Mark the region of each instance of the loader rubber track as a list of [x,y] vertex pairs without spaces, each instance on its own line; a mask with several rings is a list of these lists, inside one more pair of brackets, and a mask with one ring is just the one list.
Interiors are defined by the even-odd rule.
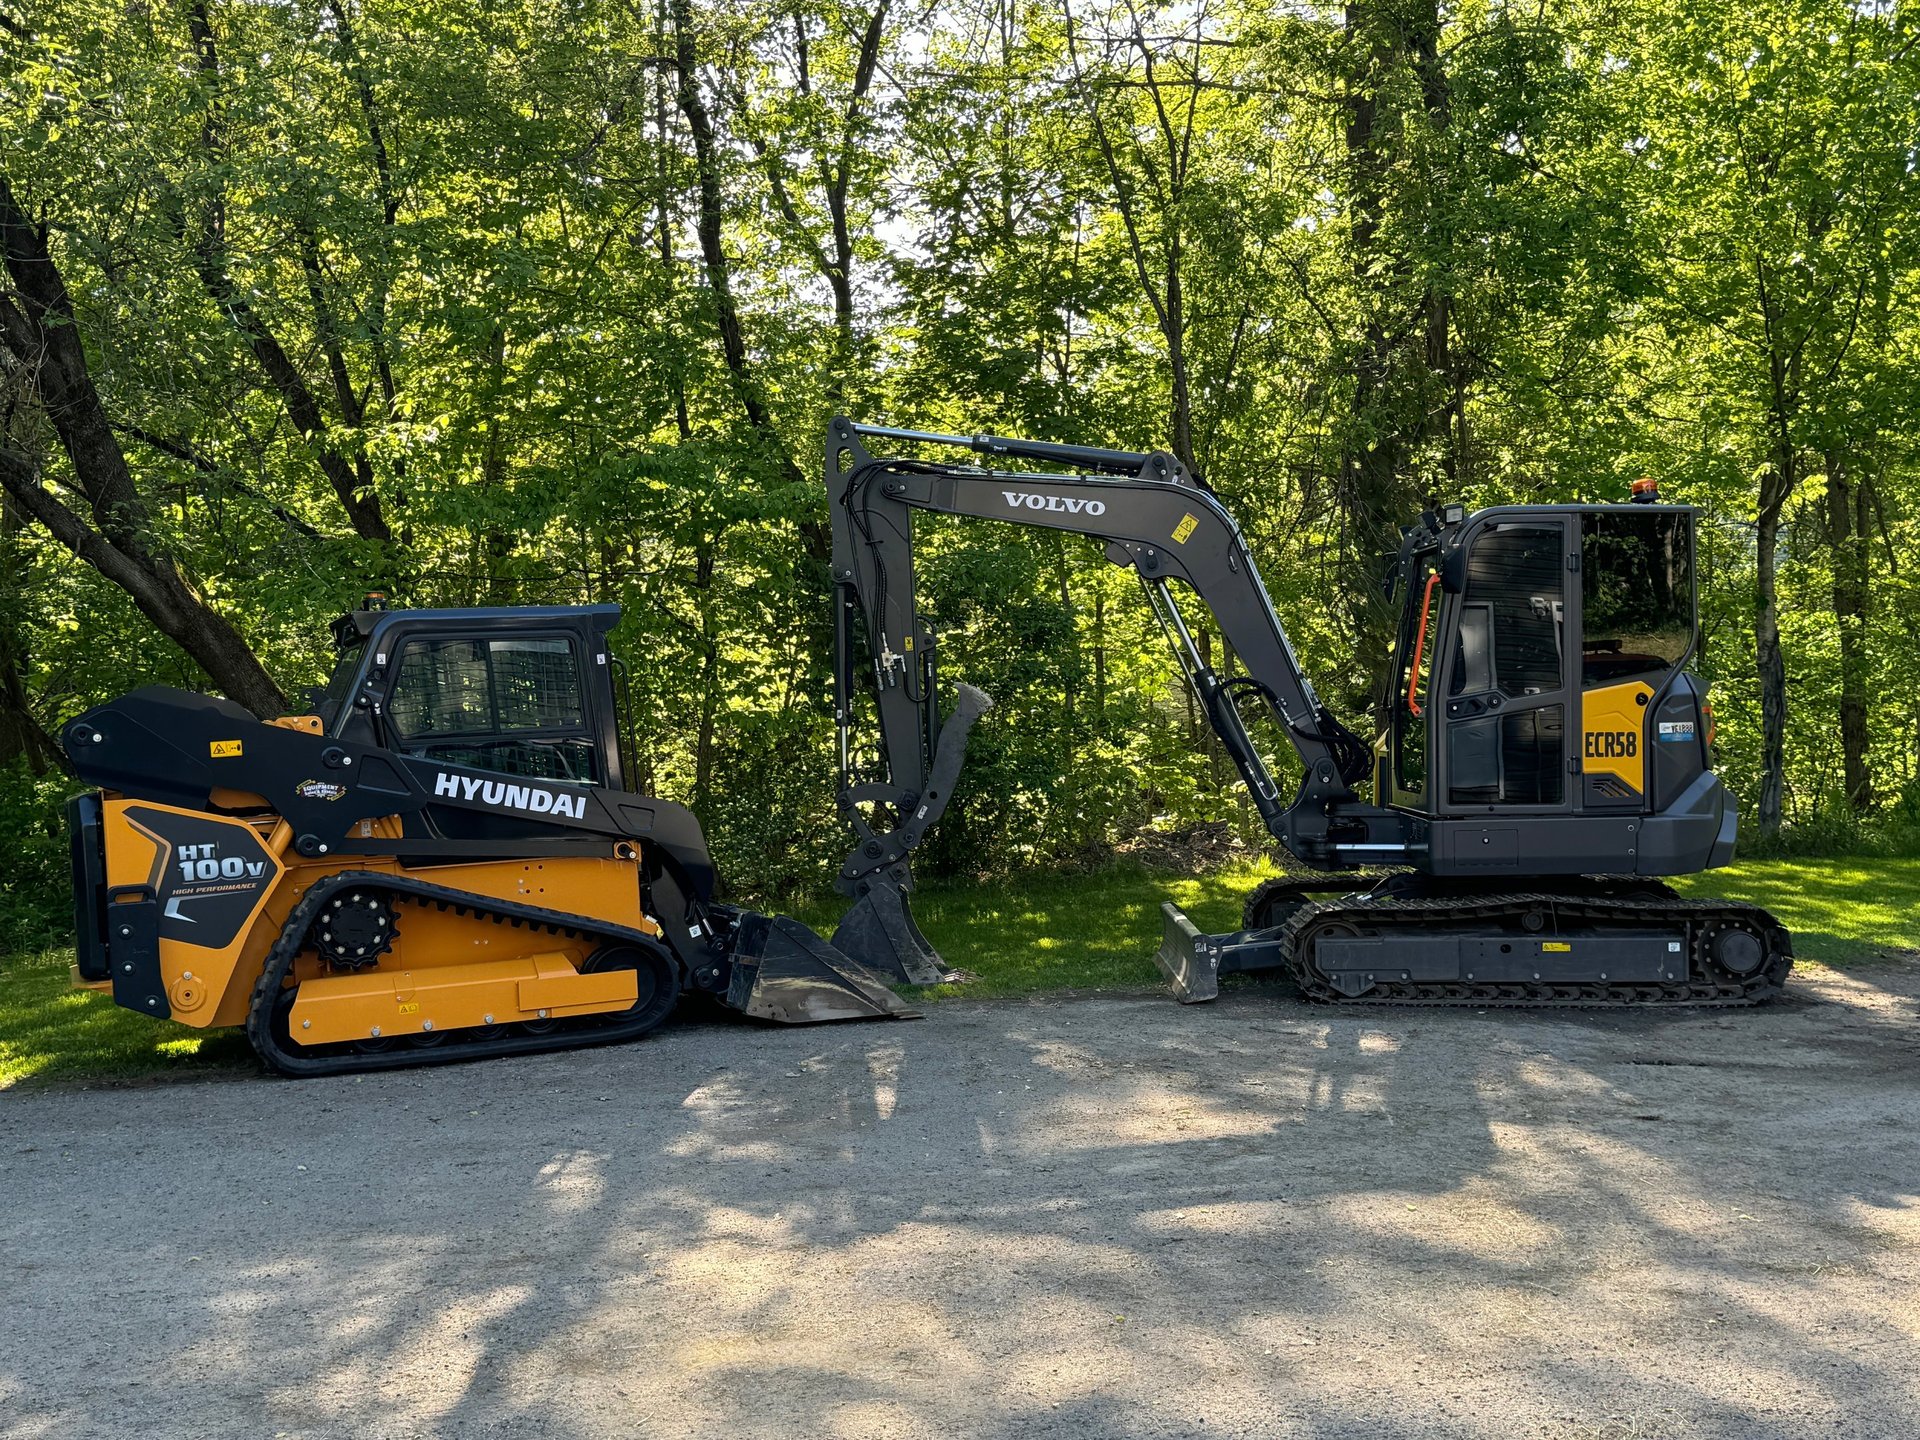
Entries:
[[403,902],[432,905],[490,919],[492,923],[541,929],[554,933],[660,949],[659,939],[647,933],[577,915],[491,898],[378,871],[342,871],[316,882],[295,906],[269,954],[254,987],[245,1029],[250,1043],[268,1069],[287,1076],[305,1077],[407,1068],[476,1059],[564,1050],[636,1039],[658,1026],[674,1008],[673,1003],[623,1024],[587,1016],[551,1021],[553,1029],[536,1034],[525,1031],[485,1037],[458,1030],[444,1032],[446,1039],[424,1044],[393,1036],[391,1048],[364,1049],[349,1041],[305,1048],[281,1036],[274,1011],[286,994],[285,981],[322,904],[337,891],[356,885],[380,890]]
[[[1567,890],[1551,893],[1475,893],[1447,896],[1405,896],[1378,890],[1321,901],[1309,897],[1335,887],[1280,880],[1263,885],[1247,903],[1248,928],[1280,928],[1286,973],[1309,999],[1329,1004],[1624,1009],[1663,1005],[1738,1007],[1760,1004],[1780,993],[1794,962],[1789,932],[1767,911],[1744,902],[1688,899],[1657,882],[1581,880]],[[1522,916],[1541,915],[1551,928],[1539,933],[1581,936],[1654,924],[1685,926],[1690,970],[1685,980],[1660,983],[1380,981],[1362,995],[1350,997],[1336,991],[1313,958],[1317,941],[1326,934],[1438,933],[1470,926],[1480,934],[1493,927],[1526,936]],[[1764,957],[1750,973],[1739,976],[1715,964],[1711,949],[1713,938],[1728,928],[1746,932],[1761,941]]]

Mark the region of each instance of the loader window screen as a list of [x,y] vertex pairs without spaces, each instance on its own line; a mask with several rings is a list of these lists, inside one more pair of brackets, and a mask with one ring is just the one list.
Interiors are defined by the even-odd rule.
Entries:
[[565,638],[463,638],[410,640],[402,650],[388,704],[389,716],[409,752],[515,775],[594,782],[601,780],[585,718],[578,662],[573,644]]
[[1649,506],[1633,511],[1598,512],[1586,516],[1582,534],[1583,636],[1583,686],[1593,687],[1640,677],[1658,686],[1660,678],[1686,655],[1694,638],[1693,538],[1690,517]]

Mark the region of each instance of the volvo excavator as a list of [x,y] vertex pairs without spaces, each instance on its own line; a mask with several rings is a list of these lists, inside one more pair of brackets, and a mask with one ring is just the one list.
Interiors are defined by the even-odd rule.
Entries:
[[[1371,745],[1329,712],[1292,649],[1240,529],[1217,495],[1175,455],[864,425],[835,417],[824,441],[836,592],[835,676],[841,804],[862,836],[838,883],[857,902],[841,930],[860,935],[862,957],[926,984],[947,972],[912,920],[910,854],[952,792],[957,744],[989,701],[963,684],[951,715],[941,713],[938,634],[916,595],[914,529],[919,514],[971,517],[1089,537],[1135,576],[1220,744],[1268,831],[1313,877],[1273,880],[1247,898],[1241,931],[1207,935],[1169,903],[1156,960],[1182,1001],[1212,1000],[1225,973],[1277,969],[1313,1001],[1492,1006],[1751,1005],[1779,993],[1792,965],[1791,937],[1768,912],[1746,903],[1678,895],[1664,880],[1728,864],[1737,837],[1737,805],[1711,769],[1712,715],[1704,683],[1687,668],[1698,647],[1692,507],[1664,504],[1648,480],[1624,504],[1437,507],[1404,531],[1387,592],[1399,602],[1398,631]],[[1245,672],[1223,677],[1206,661],[1182,607],[1199,601]],[[1277,735],[1298,758],[1298,785],[1285,796],[1253,734]],[[857,746],[853,729],[868,714],[877,718],[877,744]]]
[[199,1028],[239,1026],[270,1070],[305,1077],[548,1050],[634,1038],[660,1025],[686,993],[773,1023],[912,1016],[889,985],[906,977],[875,973],[795,920],[722,905],[700,823],[683,806],[626,790],[609,638],[618,606],[402,611],[377,599],[335,621],[336,668],[305,714],[263,722],[229,701],[153,685],[88,711],[62,730],[64,750],[92,789],[69,802],[77,936],[76,979],[137,1012]]

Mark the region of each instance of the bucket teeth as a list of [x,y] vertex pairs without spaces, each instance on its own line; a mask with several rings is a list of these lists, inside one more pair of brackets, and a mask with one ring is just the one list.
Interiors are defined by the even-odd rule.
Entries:
[[732,974],[726,1004],[744,1014],[784,1024],[805,1024],[848,1019],[917,1018],[918,1014],[889,989],[884,978],[840,952],[808,927],[788,916],[743,915],[737,928]]

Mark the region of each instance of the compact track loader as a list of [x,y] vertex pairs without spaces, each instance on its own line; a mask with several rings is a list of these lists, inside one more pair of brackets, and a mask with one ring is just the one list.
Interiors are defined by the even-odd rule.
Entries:
[[[1770,914],[1750,904],[1680,896],[1661,879],[1726,865],[1735,849],[1737,806],[1710,768],[1711,716],[1704,684],[1686,668],[1697,647],[1693,509],[1660,504],[1651,482],[1636,482],[1632,504],[1438,508],[1408,529],[1390,575],[1401,623],[1371,746],[1329,713],[1297,660],[1233,516],[1174,455],[861,425],[836,417],[826,432],[825,473],[833,527],[841,801],[865,839],[839,877],[866,950],[918,981],[941,978],[940,960],[911,923],[909,854],[951,789],[956,766],[932,763],[988,702],[963,685],[954,715],[941,716],[935,631],[915,596],[914,516],[974,516],[1102,540],[1107,559],[1134,572],[1250,801],[1280,845],[1326,880],[1276,880],[1247,899],[1242,931],[1208,936],[1168,904],[1158,961],[1183,1001],[1212,999],[1224,972],[1280,968],[1313,1000],[1490,1005],[1754,1004],[1778,993],[1792,965],[1791,938]],[[1202,656],[1181,609],[1174,582],[1206,605],[1245,674],[1223,678]],[[1302,778],[1287,802],[1247,727],[1248,707],[1296,751]],[[857,766],[850,730],[870,688],[879,731],[878,760]],[[876,457],[867,446],[881,440],[907,453]],[[1391,873],[1362,884],[1350,873],[1361,869]],[[1009,459],[1052,468],[999,469]]]
[[230,701],[149,686],[81,715],[61,736],[78,774],[98,788],[69,802],[80,983],[110,990],[121,1006],[198,1027],[242,1025],[264,1063],[285,1075],[312,1075],[556,1049],[639,1037],[660,1024],[688,992],[752,1016],[787,1023],[913,1015],[877,974],[795,921],[715,903],[713,869],[698,820],[680,805],[624,790],[608,635],[619,607],[388,611],[382,605],[336,620],[337,669],[308,714],[263,723]]

